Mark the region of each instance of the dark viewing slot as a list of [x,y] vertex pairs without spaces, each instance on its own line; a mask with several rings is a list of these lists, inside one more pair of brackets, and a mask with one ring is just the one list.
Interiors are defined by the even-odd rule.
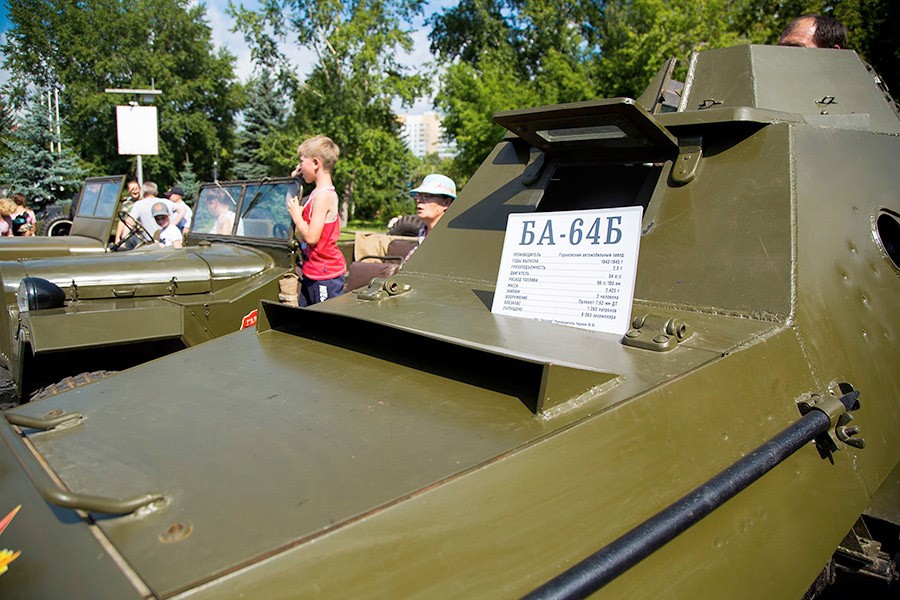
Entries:
[[531,412],[537,413],[540,395],[544,364],[459,345],[376,323],[358,320],[335,314],[288,307],[276,303],[262,302],[264,313],[272,329],[282,332],[378,358],[402,366],[518,398]]

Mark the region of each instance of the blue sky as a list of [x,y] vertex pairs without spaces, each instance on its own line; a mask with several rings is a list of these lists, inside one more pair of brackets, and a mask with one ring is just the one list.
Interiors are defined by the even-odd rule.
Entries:
[[[206,0],[207,19],[212,29],[214,42],[217,48],[225,47],[236,56],[235,70],[239,79],[244,80],[250,75],[251,66],[249,50],[240,36],[229,31],[233,24],[232,19],[226,14],[227,0]],[[421,21],[410,24],[413,29],[414,51],[402,58],[407,65],[419,65],[431,59],[427,37],[428,31]],[[299,73],[305,73],[312,65],[313,56],[299,49],[290,47],[285,49],[296,65]],[[455,5],[458,0],[429,0],[426,4],[426,15],[430,16],[446,7]],[[0,38],[9,27],[5,0],[0,0]],[[411,111],[418,113],[431,109],[431,99],[425,98],[418,101]],[[242,4],[251,9],[259,5],[258,0],[236,0],[235,4]],[[0,69],[0,86],[8,79],[9,74]]]

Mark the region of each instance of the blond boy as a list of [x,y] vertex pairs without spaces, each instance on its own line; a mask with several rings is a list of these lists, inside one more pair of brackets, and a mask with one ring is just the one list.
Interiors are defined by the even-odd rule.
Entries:
[[315,187],[303,205],[297,196],[287,199],[287,207],[297,231],[305,247],[299,302],[300,306],[308,306],[343,293],[346,262],[337,244],[340,233],[340,225],[338,199],[332,180],[332,173],[340,152],[338,147],[329,137],[317,136],[306,140],[298,147],[299,163],[292,173],[292,177],[301,177],[305,183],[314,183]]

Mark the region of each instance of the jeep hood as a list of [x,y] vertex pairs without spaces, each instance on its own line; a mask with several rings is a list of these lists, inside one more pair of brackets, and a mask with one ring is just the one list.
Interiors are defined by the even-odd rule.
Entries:
[[32,259],[39,258],[88,254],[97,255],[105,253],[105,245],[96,239],[89,237],[76,235],[51,237],[45,236],[33,236],[25,237],[21,236],[0,238],[0,260]]
[[37,277],[49,280],[67,291],[70,298],[89,299],[209,293],[215,289],[217,283],[250,276],[260,272],[272,264],[272,260],[265,254],[249,248],[225,244],[213,244],[176,249],[162,248],[132,251],[128,253],[109,253],[93,256],[55,258],[25,261],[16,265],[8,264],[0,268],[6,295],[14,294],[22,277]]

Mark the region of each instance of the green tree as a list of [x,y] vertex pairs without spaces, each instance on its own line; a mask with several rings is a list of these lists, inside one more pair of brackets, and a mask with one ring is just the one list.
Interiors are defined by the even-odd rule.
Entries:
[[[33,208],[39,210],[54,202],[70,198],[73,192],[78,189],[86,172],[80,167],[67,138],[58,136],[51,124],[47,106],[41,104],[42,94],[34,94],[27,103],[21,119],[9,144],[9,153],[0,158],[0,180],[13,191],[21,191],[27,195]],[[62,150],[58,150],[61,142]]]
[[266,57],[269,64],[282,62],[271,58],[277,51],[268,30],[282,36],[290,35],[298,44],[313,51],[317,57],[315,65],[295,94],[292,116],[283,132],[272,137],[272,150],[284,144],[290,163],[296,164],[296,147],[304,138],[318,134],[328,135],[340,146],[342,153],[334,174],[334,181],[342,201],[344,217],[367,219],[380,216],[403,199],[407,188],[412,157],[400,138],[400,128],[390,106],[395,99],[410,104],[427,89],[427,74],[409,71],[397,61],[398,50],[412,49],[412,39],[402,25],[421,13],[423,0],[266,0],[260,12],[250,14],[242,9],[234,9],[239,25],[258,56]]
[[884,0],[838,0],[828,3],[834,5],[833,15],[847,26],[849,31],[848,41],[850,48],[857,50],[864,59],[870,62],[894,94],[895,100],[900,90],[900,29],[896,26],[900,19],[900,2]]
[[182,188],[185,193],[183,199],[190,204],[198,197],[199,189],[202,183],[193,170],[192,163],[189,158],[184,161],[183,169],[179,173],[179,177],[177,181],[177,185]]
[[598,54],[596,43],[601,12],[597,1],[587,0],[561,4],[548,0],[462,0],[458,5],[432,17],[431,49],[447,67],[435,102],[444,114],[442,125],[457,144],[456,168],[462,179],[469,177],[501,138],[505,131],[492,122],[494,112],[520,107],[583,100],[598,95],[592,65]]
[[603,96],[619,96],[638,97],[665,60],[671,57],[678,59],[680,67],[675,76],[683,76],[691,53],[702,50],[730,46],[750,41],[747,36],[739,32],[742,17],[746,14],[745,3],[728,0],[698,0],[690,2],[670,2],[666,0],[612,0],[605,3],[604,17],[600,29],[601,59],[596,62],[598,90]]
[[244,100],[233,73],[233,56],[224,51],[214,51],[203,4],[185,0],[6,0],[11,27],[2,48],[5,67],[11,72],[15,91],[20,94],[30,85],[60,85],[60,107],[75,147],[94,173],[129,172],[135,158],[117,155],[115,106],[133,98],[103,93],[106,88],[155,88],[164,90],[156,103],[159,110],[159,155],[144,158],[145,177],[161,181],[172,181],[189,151],[195,158],[199,172],[210,172],[214,159],[227,171],[234,140],[234,116]]
[[236,178],[243,179],[259,178],[284,172],[273,155],[284,155],[284,149],[277,141],[272,139],[273,134],[284,129],[287,118],[287,112],[283,96],[279,93],[276,82],[271,72],[267,67],[262,67],[260,74],[250,80],[246,85],[249,102],[244,114],[244,124],[237,134],[237,145],[235,149],[235,158],[234,173]]
[[796,17],[806,14],[821,14],[835,17],[848,28],[848,47],[856,51],[873,66],[892,90],[900,89],[900,29],[894,26],[900,19],[900,2],[883,0],[743,0],[745,1],[725,3],[718,18],[740,36],[741,41],[752,43],[776,44],[784,28]]
[[0,96],[0,156],[5,155],[8,151],[8,145],[14,129],[15,123],[15,116],[11,108],[4,97]]

